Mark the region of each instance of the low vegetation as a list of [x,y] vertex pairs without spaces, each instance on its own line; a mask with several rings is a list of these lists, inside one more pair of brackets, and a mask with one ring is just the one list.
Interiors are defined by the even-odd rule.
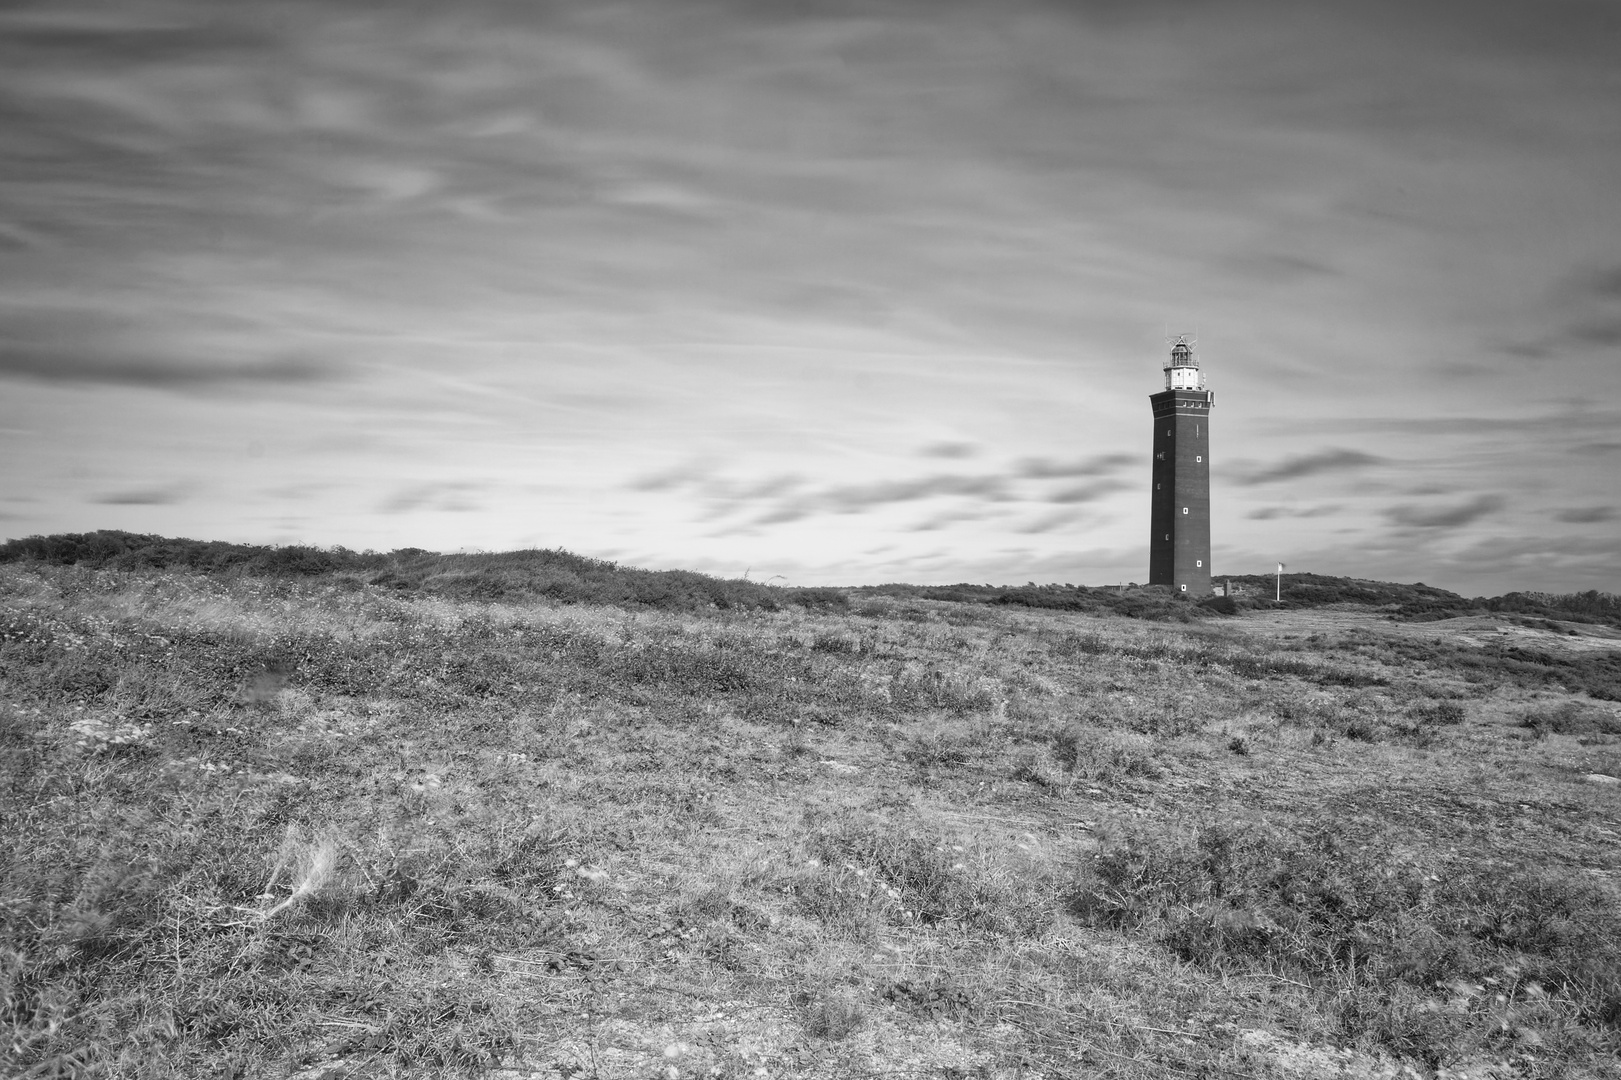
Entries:
[[234,578],[324,578],[352,588],[364,585],[464,599],[497,600],[508,598],[545,599],[563,603],[610,604],[659,610],[752,609],[775,611],[788,606],[842,607],[846,601],[843,591],[818,588],[780,588],[746,580],[725,580],[686,571],[646,571],[555,549],[444,555],[410,547],[386,553],[296,545],[270,546],[192,540],[107,530],[90,533],[29,537],[0,544],[0,563],[26,561],[130,572],[149,570],[190,570]]
[[22,560],[115,570],[184,569],[244,577],[331,577],[337,580],[466,599],[548,599],[563,603],[593,603],[681,611],[713,608],[777,610],[790,606],[844,610],[851,597],[1008,605],[1178,622],[1260,608],[1352,605],[1375,608],[1401,620],[1433,620],[1486,612],[1520,615],[1522,624],[1557,629],[1551,619],[1621,627],[1621,596],[1593,591],[1574,594],[1515,593],[1470,599],[1423,583],[1399,584],[1304,573],[1218,576],[1221,587],[1232,592],[1192,605],[1164,589],[1130,583],[1104,587],[1030,583],[1026,586],[889,584],[851,589],[774,586],[746,580],[726,580],[684,571],[647,571],[557,550],[442,554],[409,547],[386,553],[299,545],[263,546],[103,530],[90,533],[26,537],[0,543],[0,564]]
[[292,570],[256,550],[180,542],[172,559],[138,537],[119,548],[8,547],[0,575],[0,810],[11,842],[0,854],[0,1071],[9,1076],[382,1076],[410,1072],[552,1077],[859,1076],[1621,1077],[1621,883],[1616,874],[1621,798],[1621,709],[1605,696],[1621,637],[1597,622],[1514,627],[1513,645],[1371,611],[1326,622],[1300,608],[1173,621],[1108,610],[925,596],[899,588],[813,592],[628,570],[559,553],[479,556],[321,554],[335,565]]

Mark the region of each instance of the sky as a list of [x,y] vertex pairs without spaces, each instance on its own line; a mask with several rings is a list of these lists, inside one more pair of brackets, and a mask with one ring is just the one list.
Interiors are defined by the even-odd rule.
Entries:
[[1621,5],[1610,1],[923,0],[678,0],[420,3],[55,1],[0,5],[0,536],[112,528],[202,539],[453,551],[553,547],[623,563],[793,584],[1137,582],[1147,578],[1151,411],[1171,335],[1192,333],[1216,404],[1210,421],[1215,574],[1293,570],[1440,585],[1469,595],[1621,588]]

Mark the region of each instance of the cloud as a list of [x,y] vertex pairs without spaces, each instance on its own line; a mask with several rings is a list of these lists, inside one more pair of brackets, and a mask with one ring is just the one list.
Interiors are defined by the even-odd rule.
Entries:
[[1504,402],[1504,411],[1496,415],[1442,415],[1418,417],[1369,415],[1313,416],[1298,421],[1280,417],[1270,422],[1276,432],[1317,432],[1335,431],[1367,435],[1371,433],[1405,435],[1479,435],[1486,431],[1499,438],[1512,437],[1540,441],[1559,436],[1571,437],[1583,433],[1607,434],[1621,427],[1621,411],[1601,411],[1590,406],[1604,403],[1587,400],[1580,407],[1529,415],[1515,415],[1517,402]]
[[1001,477],[989,475],[939,474],[920,478],[833,487],[808,497],[806,502],[826,511],[839,514],[855,513],[880,506],[909,502],[941,496],[971,496],[999,500],[1006,496],[1006,481]]
[[1328,448],[1315,453],[1286,459],[1274,466],[1259,468],[1240,477],[1237,482],[1245,487],[1327,473],[1347,471],[1382,463],[1385,459],[1359,451],[1340,448]]
[[169,326],[159,326],[119,307],[128,304],[128,298],[107,298],[107,310],[50,297],[30,306],[15,300],[0,307],[0,377],[50,383],[91,384],[181,390],[240,385],[290,385],[324,381],[339,374],[339,366],[294,349],[268,349],[254,337],[265,333],[261,325],[226,314],[211,312],[178,318]]
[[1303,509],[1279,506],[1264,507],[1252,511],[1245,516],[1252,520],[1271,520],[1279,518],[1312,518],[1326,516],[1336,513],[1341,509],[1340,504],[1327,504]]
[[1317,259],[1289,253],[1266,252],[1240,256],[1234,260],[1234,268],[1249,276],[1269,282],[1292,281],[1300,278],[1338,276],[1343,272]]
[[[701,487],[711,507],[704,519],[714,519],[734,512],[757,511],[748,523],[754,526],[786,524],[819,515],[852,515],[903,504],[953,497],[993,503],[1007,502],[1014,498],[1007,477],[991,474],[940,473],[913,478],[828,486],[804,491],[804,479],[791,473],[748,484],[709,480]],[[927,528],[940,528],[950,520],[964,520],[968,518],[935,514]]]
[[379,506],[379,512],[387,514],[400,514],[422,509],[435,512],[475,512],[481,509],[480,505],[468,497],[468,493],[481,488],[482,484],[470,482],[431,482],[409,485],[398,489]]
[[[1110,454],[1072,461],[1035,458],[1018,461],[1006,472],[965,473],[943,472],[906,478],[807,487],[804,477],[789,473],[750,482],[728,480],[714,475],[706,464],[693,463],[643,477],[631,484],[638,491],[664,491],[683,488],[695,491],[707,506],[699,520],[710,521],[748,513],[747,527],[789,524],[817,516],[861,514],[910,503],[958,499],[960,504],[934,512],[903,529],[909,532],[938,530],[956,522],[984,519],[989,513],[985,505],[1024,502],[1071,505],[1093,502],[1131,486],[1107,474],[1138,462],[1137,455]],[[1094,478],[1089,481],[1043,492],[1020,491],[1020,481]],[[978,452],[968,444],[950,444],[948,449],[927,456],[959,457]],[[934,452],[942,444],[925,448]]]
[[986,512],[977,510],[961,510],[957,511],[948,511],[925,519],[905,527],[906,532],[919,532],[936,531],[961,522],[983,520],[989,516]]
[[1614,544],[1607,536],[1490,536],[1443,557],[1445,568],[1453,573],[1485,575],[1491,582],[1487,587],[1500,592],[1531,588],[1547,589],[1537,584],[1537,578],[1546,579],[1552,569],[1569,584],[1555,587],[1559,590],[1582,588],[1612,589],[1614,578]]
[[626,485],[631,490],[646,492],[657,492],[668,491],[699,483],[711,476],[714,469],[706,462],[692,462],[635,478]]
[[1014,531],[1020,534],[1031,535],[1046,533],[1073,524],[1086,516],[1083,511],[1073,509],[1057,511],[1016,526]]
[[1120,490],[1126,490],[1131,486],[1119,480],[1108,479],[1063,489],[1049,494],[1046,501],[1062,504],[1074,504],[1094,501]]
[[734,481],[713,477],[703,480],[698,486],[699,496],[707,508],[700,516],[700,520],[712,521],[742,510],[754,509],[762,502],[783,497],[803,486],[805,480],[797,474],[779,474],[752,481]]
[[1396,524],[1412,528],[1428,529],[1433,528],[1456,528],[1473,522],[1502,508],[1505,502],[1501,497],[1493,495],[1482,495],[1464,504],[1448,507],[1420,507],[1404,505],[1389,508],[1384,513]]
[[956,460],[969,458],[974,456],[979,452],[976,444],[965,442],[944,441],[928,444],[919,450],[920,455],[926,457]]
[[172,505],[182,502],[186,496],[184,486],[172,486],[174,487],[141,489],[110,493],[92,498],[91,502],[102,505],[148,505],[155,506]]
[[1577,344],[1607,347],[1621,344],[1621,266],[1611,266],[1594,270],[1578,276],[1570,290],[1573,295],[1574,317],[1567,329],[1568,334]]
[[1107,475],[1138,463],[1140,459],[1139,455],[1119,453],[1114,453],[1067,461],[1061,461],[1043,457],[1026,458],[1016,463],[1015,472],[1018,477],[1033,479],[1076,478]]
[[1537,337],[1512,341],[1500,347],[1509,355],[1534,361],[1585,350],[1605,350],[1621,344],[1621,265],[1585,268],[1568,274],[1552,288],[1548,301],[1550,320],[1558,323],[1554,329]]
[[213,365],[163,357],[90,355],[53,351],[16,351],[0,340],[0,378],[25,378],[43,382],[97,384],[165,389],[203,388],[250,384],[301,384],[323,381],[335,375],[332,366],[315,363],[307,357],[287,356]]
[[1557,520],[1569,523],[1583,524],[1608,521],[1613,519],[1618,515],[1615,507],[1602,505],[1597,506],[1574,508],[1569,508],[1559,511],[1556,515]]

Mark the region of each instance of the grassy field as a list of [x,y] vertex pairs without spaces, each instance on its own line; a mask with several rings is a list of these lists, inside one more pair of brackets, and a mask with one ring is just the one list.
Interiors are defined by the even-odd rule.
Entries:
[[93,569],[23,557],[0,574],[0,1074],[33,1077],[354,1077],[459,1072],[515,1077],[1621,1077],[1621,783],[1621,632],[1604,623],[1479,613],[1413,624],[1345,605],[1163,622],[1045,607],[868,592],[775,591],[768,603],[595,603],[399,588],[400,569],[256,576],[159,567]]

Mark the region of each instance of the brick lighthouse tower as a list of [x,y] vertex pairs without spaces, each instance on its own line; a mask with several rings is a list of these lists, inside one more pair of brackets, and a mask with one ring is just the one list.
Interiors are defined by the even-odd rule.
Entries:
[[1192,338],[1177,337],[1164,366],[1166,389],[1150,397],[1154,418],[1152,515],[1149,585],[1165,585],[1191,598],[1211,595],[1209,463],[1209,418],[1215,395],[1204,388],[1204,378],[1194,354]]

